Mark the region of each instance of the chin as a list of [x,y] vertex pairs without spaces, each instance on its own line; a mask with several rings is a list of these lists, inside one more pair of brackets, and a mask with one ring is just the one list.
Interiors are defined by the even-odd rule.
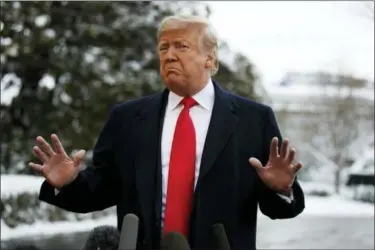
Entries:
[[181,77],[174,75],[172,76],[170,75],[164,78],[164,82],[168,87],[171,86],[171,87],[176,86],[184,86],[184,82],[182,78],[183,77]]
[[187,87],[183,82],[177,81],[165,81],[165,85],[168,89],[176,94],[181,96],[185,96],[187,92],[188,92]]

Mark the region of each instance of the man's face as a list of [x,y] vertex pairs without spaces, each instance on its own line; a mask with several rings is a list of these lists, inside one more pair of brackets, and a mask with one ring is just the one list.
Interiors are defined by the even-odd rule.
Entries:
[[160,63],[160,74],[166,86],[171,90],[178,94],[182,95],[189,92],[198,87],[207,76],[208,72],[209,72],[207,62],[208,54],[203,47],[202,38],[202,28],[192,25],[180,26],[179,27],[168,29],[161,34],[158,44]]

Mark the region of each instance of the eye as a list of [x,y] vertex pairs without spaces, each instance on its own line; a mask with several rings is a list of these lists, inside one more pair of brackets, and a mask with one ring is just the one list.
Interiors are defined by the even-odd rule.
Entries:
[[178,44],[180,45],[176,46],[177,48],[183,51],[187,50],[187,49],[190,47],[185,44]]
[[168,45],[169,44],[163,43],[159,45],[158,48],[159,51],[164,51],[168,49]]

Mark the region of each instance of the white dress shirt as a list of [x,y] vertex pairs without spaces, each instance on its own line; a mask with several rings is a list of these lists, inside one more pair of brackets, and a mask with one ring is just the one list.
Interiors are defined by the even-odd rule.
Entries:
[[[190,108],[190,114],[196,133],[196,151],[195,174],[195,182],[194,186],[196,186],[199,174],[200,167],[203,149],[212,113],[215,96],[214,86],[211,81],[199,92],[193,96],[192,96],[197,103],[198,104]],[[162,133],[161,144],[161,154],[162,176],[162,208],[161,223],[163,228],[167,192],[168,180],[169,165],[171,148],[176,124],[180,113],[183,109],[183,105],[179,105],[183,97],[177,95],[170,90],[166,108]]]

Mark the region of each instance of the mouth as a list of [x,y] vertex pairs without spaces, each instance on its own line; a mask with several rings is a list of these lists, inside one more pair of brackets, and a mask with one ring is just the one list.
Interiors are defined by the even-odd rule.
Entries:
[[178,73],[182,72],[180,70],[173,68],[169,68],[165,70],[169,73],[177,72]]

